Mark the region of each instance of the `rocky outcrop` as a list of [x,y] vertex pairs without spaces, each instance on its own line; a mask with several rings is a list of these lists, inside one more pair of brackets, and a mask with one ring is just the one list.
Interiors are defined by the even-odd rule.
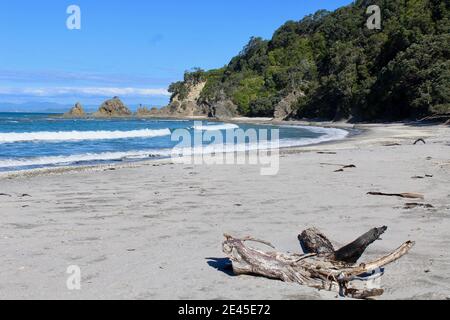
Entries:
[[159,110],[159,114],[163,116],[184,117],[198,117],[196,116],[218,118],[222,119],[231,118],[237,115],[237,106],[229,99],[223,95],[213,102],[205,101],[201,99],[201,93],[207,82],[198,82],[200,83],[188,85],[189,89],[187,96],[181,100],[177,94],[172,98],[170,104],[166,107]]
[[157,116],[160,114],[160,110],[159,109],[155,107],[150,109],[146,107],[142,106],[141,106],[137,109],[136,116],[139,117],[148,117]]
[[114,97],[114,98],[106,101],[101,105],[97,112],[92,115],[95,117],[123,117],[132,116],[132,113],[128,107],[124,105],[122,101],[117,97]]
[[304,92],[298,91],[293,91],[290,93],[279,102],[275,107],[274,117],[277,119],[285,120],[291,116],[294,110],[294,105],[298,100],[300,98],[305,96]]
[[201,82],[193,84],[188,84],[188,92],[187,96],[182,99],[177,94],[172,98],[170,103],[167,107],[162,109],[163,114],[166,112],[174,116],[186,117],[201,116],[207,116],[202,108],[199,104],[200,95],[206,84],[206,82]]
[[227,97],[223,91],[218,96],[216,101],[212,102],[202,101],[202,108],[203,112],[209,116],[214,118],[225,119],[234,117],[238,115],[237,107],[232,101],[232,100]]
[[223,119],[232,118],[238,115],[237,108],[237,107],[231,100],[225,99],[227,100],[221,100],[213,104],[210,108],[209,115],[215,118]]
[[86,114],[82,106],[78,101],[73,108],[68,112],[63,115],[66,117],[70,117],[74,118],[81,117],[85,117],[86,115]]

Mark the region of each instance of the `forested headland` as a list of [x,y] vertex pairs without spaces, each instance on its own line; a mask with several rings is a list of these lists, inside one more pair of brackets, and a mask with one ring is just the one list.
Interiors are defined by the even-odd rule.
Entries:
[[[331,120],[375,121],[417,119],[433,114],[450,113],[450,21],[449,16],[450,0],[384,0],[374,1],[360,0],[332,12],[321,10],[298,21],[288,21],[276,31],[270,41],[254,36],[238,55],[222,68],[208,71],[196,68],[186,72],[183,81],[172,84],[169,89],[172,95],[171,109],[183,108],[183,101],[188,98],[191,89],[202,83],[195,102],[198,113],[207,113],[212,117],[222,107],[221,112],[253,117],[308,118]],[[368,18],[367,7],[375,4],[381,8],[381,29],[368,29],[366,23]]]

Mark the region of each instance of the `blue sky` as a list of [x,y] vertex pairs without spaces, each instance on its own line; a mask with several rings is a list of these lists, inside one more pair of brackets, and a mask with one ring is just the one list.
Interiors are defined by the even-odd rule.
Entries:
[[[109,96],[118,95],[130,104],[163,105],[168,101],[166,90],[170,83],[181,79],[184,71],[193,67],[209,69],[223,66],[242,49],[252,35],[270,38],[275,30],[288,20],[297,20],[320,9],[333,9],[349,4],[350,0],[203,0],[168,0],[164,1],[148,0],[68,0],[15,0],[3,5],[0,11],[0,102],[14,102],[45,101],[71,104],[77,101],[87,104],[97,104]],[[81,8],[81,30],[67,30],[67,7],[74,4]]]

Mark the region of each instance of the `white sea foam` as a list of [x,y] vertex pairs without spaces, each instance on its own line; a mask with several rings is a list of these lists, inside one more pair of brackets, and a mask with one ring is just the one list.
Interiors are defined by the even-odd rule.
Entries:
[[122,131],[70,131],[48,132],[36,132],[14,133],[0,133],[0,143],[9,143],[33,141],[73,141],[96,140],[129,139],[127,138],[147,138],[172,135],[169,129],[152,130],[148,129],[142,129],[144,130]]
[[239,126],[234,124],[223,124],[221,125],[204,125],[194,126],[193,128],[194,130],[203,131],[213,131],[228,130],[239,129]]
[[310,131],[315,133],[322,134],[320,137],[316,138],[287,139],[280,140],[280,146],[281,148],[285,147],[304,146],[316,144],[344,139],[350,134],[349,131],[341,129],[335,128],[329,128],[309,126],[282,126],[285,127],[291,127],[303,129]]
[[[278,148],[299,147],[318,144],[333,141],[344,139],[349,135],[349,132],[345,130],[333,128],[305,127],[295,126],[298,128],[306,129],[310,131],[322,134],[322,136],[314,138],[284,139],[280,139],[279,141],[263,140],[257,142],[236,144],[229,143],[221,144],[212,144],[200,147],[190,148],[185,148],[173,149],[171,155],[177,154],[185,156],[189,156],[199,154],[205,154],[225,152],[242,152],[260,150],[268,150]],[[167,155],[162,149],[160,154]]]
[[151,151],[131,151],[129,152],[115,152],[93,153],[89,153],[76,155],[62,156],[50,156],[21,159],[10,159],[0,160],[0,168],[24,167],[29,166],[40,166],[73,164],[76,163],[98,161],[106,161],[134,159],[142,159],[150,157],[155,154]]
[[6,159],[0,160],[0,167],[5,169],[34,166],[67,165],[98,161],[107,161],[148,159],[152,157],[189,156],[199,154],[207,154],[225,152],[241,152],[259,150],[264,150],[276,148],[297,147],[344,139],[350,133],[346,130],[331,128],[309,127],[297,126],[296,127],[323,134],[323,135],[317,138],[285,139],[280,139],[278,143],[269,141],[261,141],[258,143],[245,143],[236,145],[230,144],[219,144],[193,148],[165,149],[118,152],[90,153],[76,155],[62,156],[51,156],[21,159]]

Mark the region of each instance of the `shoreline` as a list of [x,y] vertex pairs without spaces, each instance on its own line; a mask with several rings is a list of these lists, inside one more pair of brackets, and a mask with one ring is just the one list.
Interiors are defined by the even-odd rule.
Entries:
[[[301,146],[294,146],[280,147],[280,154],[300,153],[303,152],[314,151],[316,147],[327,146],[334,148],[338,145],[342,143],[348,147],[350,143],[345,143],[358,137],[359,143],[364,143],[365,139],[369,139],[378,135],[371,131],[386,127],[395,127],[400,128],[403,126],[413,126],[414,123],[408,122],[401,122],[385,124],[381,125],[377,123],[363,124],[355,124],[344,122],[320,121],[322,122],[298,120],[277,120],[270,118],[251,118],[239,117],[226,120],[212,119],[205,117],[188,117],[172,118],[150,117],[147,119],[164,120],[207,120],[213,122],[218,122],[239,124],[285,126],[296,126],[313,127],[335,129],[342,129],[348,131],[349,135],[342,139],[327,141]],[[45,174],[59,174],[84,171],[100,171],[139,166],[140,164],[145,165],[156,163],[165,163],[172,162],[171,158],[163,157],[165,158],[145,160],[145,159],[123,163],[94,164],[61,166],[57,167],[49,167],[11,171],[0,172],[0,179],[8,179],[23,176],[33,176]],[[446,124],[433,124],[432,127],[446,127]],[[127,117],[130,119],[141,119],[143,118]],[[420,138],[419,134],[415,137]],[[388,133],[384,135],[387,137]]]
[[[30,169],[16,170],[0,172],[0,179],[5,178],[9,178],[23,176],[33,176],[43,174],[48,174],[83,171],[88,170],[102,170],[114,168],[133,167],[140,165],[138,164],[157,163],[165,163],[174,161],[171,157],[160,157],[162,158],[148,159],[142,159],[135,161],[131,161],[120,163],[114,163],[115,161],[105,164],[96,164],[72,165],[52,167],[46,167]],[[323,127],[315,125],[309,125],[302,122],[279,121],[276,123],[272,123],[266,118],[262,118],[251,121],[246,118],[235,118],[234,121],[210,121],[215,122],[235,124],[260,124],[272,126],[283,126],[287,127],[292,126],[296,126],[332,129],[343,129],[348,132],[347,136],[341,139],[326,141],[304,145],[296,146],[283,146],[279,148],[280,152],[281,153],[291,149],[309,147],[331,143],[332,144],[360,134],[354,132],[356,131],[347,127],[336,128],[331,126]],[[196,120],[192,118],[177,119],[180,120]],[[169,118],[159,118],[162,120],[173,120]],[[237,154],[242,154],[242,151],[238,151]]]
[[[413,128],[409,123],[393,123],[380,125],[378,124],[351,124],[344,122],[337,123],[329,121],[325,122],[303,121],[298,120],[292,121],[285,121],[266,118],[260,118],[253,120],[250,118],[235,118],[228,121],[217,120],[212,122],[219,122],[239,124],[248,124],[282,126],[296,126],[346,130],[349,134],[345,137],[341,139],[320,142],[302,146],[290,146],[280,147],[279,151],[280,155],[307,152],[319,151],[323,149],[335,149],[352,147],[352,142],[359,145],[363,145],[373,140],[387,138],[392,132],[385,129],[390,127],[397,131],[404,132],[408,132],[408,127]],[[161,164],[173,163],[173,159],[169,157],[164,157],[157,159],[145,159],[120,163],[73,165],[54,167],[48,167],[0,172],[0,179],[9,179],[21,177],[29,177],[41,175],[61,174],[88,171],[96,171],[115,170],[123,168],[133,168],[155,164]],[[411,135],[411,139],[424,137],[417,134]],[[441,127],[446,128],[446,125],[432,125],[437,128]],[[195,120],[191,118],[181,118],[177,120]],[[240,150],[237,154],[243,154]]]
[[[155,163],[166,163],[174,161],[171,157],[161,157],[163,158],[149,159],[143,159],[135,161],[131,161],[122,163],[93,164],[77,165],[72,165],[53,167],[46,167],[30,169],[17,170],[0,172],[0,179],[9,179],[24,176],[34,176],[46,174],[59,174],[84,171],[89,170],[99,171],[106,170],[113,170],[121,168],[134,167],[139,166],[139,164],[145,165]],[[351,126],[347,126],[342,124],[338,127],[332,126],[331,122],[326,126],[320,126],[314,123],[309,123],[301,121],[280,121],[274,122],[267,118],[259,118],[252,120],[249,118],[233,118],[235,119],[226,122],[218,120],[213,122],[220,122],[233,124],[255,124],[275,126],[283,126],[287,127],[291,126],[295,126],[332,129],[342,129],[348,132],[347,136],[341,139],[326,141],[304,145],[296,146],[283,146],[279,148],[280,155],[281,154],[289,153],[299,148],[301,152],[304,148],[338,143],[352,137],[359,136],[367,129],[355,129]],[[195,120],[183,118],[179,120]],[[237,154],[242,154],[242,151],[238,151]],[[166,118],[162,118],[160,119],[167,120]]]

